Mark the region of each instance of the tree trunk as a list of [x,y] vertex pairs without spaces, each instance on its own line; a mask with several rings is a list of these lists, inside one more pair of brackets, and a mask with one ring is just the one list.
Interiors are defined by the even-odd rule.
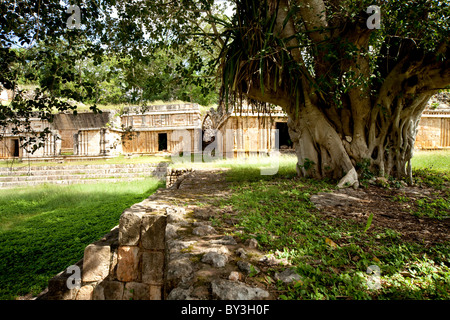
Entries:
[[[369,46],[373,29],[367,28],[365,16],[342,23],[328,16],[329,11],[322,0],[311,0],[299,2],[300,6],[292,6],[293,2],[286,0],[269,0],[269,10],[260,12],[270,23],[263,24],[251,14],[243,3],[238,2],[237,12],[242,14],[236,39],[223,54],[224,85],[223,97],[232,91],[253,100],[281,106],[288,115],[288,126],[291,139],[294,143],[298,159],[297,170],[300,176],[339,179],[338,187],[358,186],[360,174],[367,170],[377,175],[412,180],[411,161],[419,120],[429,98],[450,83],[449,47],[447,41],[443,41],[434,52],[428,52],[409,39],[390,38],[380,47],[381,52],[375,61]],[[302,32],[307,40],[297,36]],[[255,0],[251,8],[258,8]],[[240,49],[244,43],[245,50]]]
[[[300,105],[298,109],[288,108],[288,126],[291,139],[294,143],[298,160],[297,171],[300,176],[311,177],[319,179],[324,178],[340,179],[339,187],[359,186],[358,177],[362,170],[369,170],[376,175],[385,176],[392,176],[396,178],[406,178],[412,183],[412,170],[410,162],[413,155],[415,139],[421,114],[432,93],[394,98],[387,109],[381,107],[373,108],[367,117],[354,117],[355,112],[348,109],[330,111],[330,110],[312,103],[309,96],[305,94],[305,103]],[[364,128],[362,134],[355,129],[359,127]],[[387,100],[381,94],[378,100]],[[332,114],[341,115],[332,118]]]

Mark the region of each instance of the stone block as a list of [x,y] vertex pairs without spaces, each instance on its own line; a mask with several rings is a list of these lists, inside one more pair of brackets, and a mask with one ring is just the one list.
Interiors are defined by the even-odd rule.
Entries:
[[124,292],[123,296],[123,300],[150,300],[150,285],[142,283],[134,282],[128,282],[130,283],[126,283]]
[[225,266],[228,260],[227,256],[216,252],[209,252],[203,255],[201,262],[208,263],[217,268],[220,268]]
[[135,246],[120,246],[118,250],[118,258],[116,275],[118,280],[126,282],[137,281],[139,277],[139,248]]
[[116,281],[103,281],[96,286],[93,291],[93,300],[121,300],[123,299],[124,289],[124,285],[122,282]]
[[149,214],[145,214],[142,219],[142,226],[141,241],[143,248],[147,249],[156,250],[165,250],[165,236],[167,220],[166,216],[161,215]]
[[164,254],[161,252],[144,252],[142,255],[142,282],[144,283],[151,284],[162,285],[163,281],[164,267]]
[[150,300],[162,300],[162,286],[156,285],[150,285]]
[[111,253],[111,260],[109,277],[112,279],[115,278],[116,274],[116,269],[118,262],[118,248],[115,248]]
[[89,285],[84,285],[86,286],[82,286],[79,290],[76,297],[76,300],[92,300],[93,294],[93,290],[94,290],[93,286]]
[[141,222],[144,212],[138,212],[133,210],[127,209],[122,214],[120,218],[119,225],[119,245],[126,245],[131,246],[138,245],[140,237]]
[[110,263],[110,259],[111,251],[110,246],[104,245],[100,245],[90,244],[85,248],[83,262],[83,268],[82,281],[85,282],[100,281],[107,277],[109,273]]

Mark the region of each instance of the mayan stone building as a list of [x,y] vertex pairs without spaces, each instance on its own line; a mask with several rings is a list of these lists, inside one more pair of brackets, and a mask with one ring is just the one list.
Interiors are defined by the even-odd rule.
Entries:
[[[122,149],[117,147],[117,141],[120,141],[120,134],[113,129],[109,130],[108,125],[114,118],[114,113],[110,112],[97,113],[88,112],[75,115],[68,113],[55,114],[53,122],[44,121],[36,117],[30,119],[31,127],[33,133],[14,134],[11,127],[6,128],[2,128],[0,144],[0,158],[48,158],[63,155],[95,156],[104,155],[118,155]],[[38,134],[44,131],[45,128],[49,128],[51,133],[46,135],[42,142],[44,146],[31,153],[33,143],[25,147],[22,141],[26,141],[29,136]]]
[[199,151],[201,147],[199,144],[201,132],[201,114],[198,104],[173,104],[171,105],[160,105],[140,107],[126,108],[121,116],[121,126],[124,132],[123,141],[123,153],[129,153],[152,154],[159,152],[173,152],[177,151],[177,146],[182,142],[179,136],[181,132],[189,135],[190,141],[190,151],[193,153]]
[[0,128],[0,159],[33,157],[46,157],[61,153],[60,152],[60,138],[58,132],[54,130],[50,130],[51,133],[45,135],[43,142],[43,147],[37,149],[34,153],[32,152],[33,144],[29,144],[26,148],[22,144],[22,139],[39,134],[44,131],[44,129],[51,126],[47,121],[43,121],[37,117],[30,119],[30,125],[31,129],[34,133],[33,134],[29,133],[18,134],[14,134],[11,126]]
[[427,149],[431,150],[438,149],[450,148],[450,109],[442,109],[438,110],[425,110],[420,120],[418,132],[416,137],[415,148],[418,149]]
[[288,133],[287,120],[287,115],[278,107],[274,108],[271,113],[264,113],[253,110],[247,106],[243,106],[241,110],[232,109],[227,112],[216,111],[211,109],[203,119],[203,140],[207,146],[215,141],[215,146],[220,149],[227,158],[265,154],[271,150],[280,149],[291,149],[293,145]]
[[[204,150],[209,152],[213,149],[227,158],[265,154],[273,150],[292,150],[293,146],[289,136],[286,114],[278,107],[274,107],[271,113],[259,113],[247,107],[223,110],[223,108],[211,109],[203,117],[197,104],[183,103],[177,104],[156,105],[124,108],[121,112],[113,111],[105,111],[101,113],[79,112],[76,116],[70,113],[57,114],[52,123],[35,118],[30,119],[33,133],[39,133],[48,127],[51,132],[45,136],[43,147],[32,153],[22,146],[22,139],[30,135],[25,133],[20,135],[13,134],[12,128],[0,128],[0,159],[17,158],[28,158],[83,157],[116,156],[122,154],[147,154],[187,152],[192,153],[200,153]],[[429,107],[424,112],[420,121],[415,145],[416,149],[441,149],[450,147],[450,108],[448,102],[449,94],[441,95],[440,100],[432,100]]]

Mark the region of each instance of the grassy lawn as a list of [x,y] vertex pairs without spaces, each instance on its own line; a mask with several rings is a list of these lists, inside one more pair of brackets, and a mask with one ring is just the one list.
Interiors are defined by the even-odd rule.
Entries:
[[[361,223],[347,219],[335,219],[320,213],[310,201],[310,196],[320,191],[329,191],[334,189],[334,185],[327,182],[296,178],[295,168],[286,159],[277,175],[264,177],[254,168],[236,166],[229,172],[228,179],[234,182],[232,201],[218,202],[219,207],[231,205],[236,214],[232,217],[238,220],[236,237],[246,238],[255,237],[263,251],[274,254],[278,258],[286,258],[302,279],[295,284],[287,285],[274,281],[274,274],[285,268],[270,268],[266,274],[253,275],[255,281],[274,284],[280,292],[279,299],[392,299],[396,300],[411,299],[450,299],[450,242],[445,242],[431,245],[419,242],[405,242],[398,232],[391,229],[371,226],[368,220]],[[450,176],[447,163],[441,161],[442,157],[448,157],[448,153],[421,154],[416,160],[414,170],[414,178],[422,185],[440,190],[447,188],[445,192],[449,196],[448,187]],[[381,289],[369,289],[367,268],[374,265],[379,268]],[[446,199],[444,204],[447,215],[450,211],[449,203]],[[431,166],[437,170],[423,169]],[[424,207],[424,212],[432,209]]]
[[105,184],[60,186],[56,185],[45,185],[37,187],[6,190],[1,190],[0,197],[0,299],[13,299],[18,296],[30,293],[37,294],[47,287],[49,279],[68,266],[75,263],[83,257],[83,253],[86,246],[102,237],[118,224],[119,218],[124,209],[146,198],[162,185],[158,180],[148,179],[142,181]]
[[448,148],[447,150],[429,151],[416,151],[412,159],[412,164],[413,168],[420,169],[425,169],[427,168],[443,172],[450,172],[450,151]]

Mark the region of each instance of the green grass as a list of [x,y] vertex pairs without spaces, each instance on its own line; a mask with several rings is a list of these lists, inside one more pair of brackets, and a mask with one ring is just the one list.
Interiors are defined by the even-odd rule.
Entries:
[[[255,157],[225,159],[211,160],[204,159],[200,162],[192,156],[190,162],[176,162],[170,165],[173,168],[220,168],[233,169],[228,178],[233,181],[250,180],[269,179],[273,176],[272,172],[278,174],[279,176],[292,177],[296,175],[295,168],[297,161],[297,157],[292,154],[283,154],[278,157],[278,161],[274,161],[274,158],[265,157],[263,156],[259,157],[253,156]],[[293,167],[295,171],[291,171]],[[267,173],[262,175],[262,172]]]
[[0,196],[0,299],[11,299],[28,293],[37,294],[47,286],[49,279],[70,265],[74,264],[83,257],[83,253],[86,246],[102,237],[118,224],[119,218],[124,209],[146,198],[162,185],[157,179],[147,179],[142,181],[87,185],[71,185],[67,186],[45,185],[37,187],[6,190],[2,190]]
[[[238,227],[244,233],[236,232],[234,236],[243,238],[256,237],[263,251],[275,254],[279,258],[287,258],[303,279],[292,285],[276,283],[281,299],[380,299],[384,300],[423,299],[450,299],[450,243],[442,243],[431,247],[419,242],[405,242],[396,231],[386,228],[370,226],[369,221],[358,223],[352,220],[335,220],[319,213],[310,201],[310,196],[316,192],[335,189],[334,184],[329,184],[325,181],[295,178],[295,166],[289,166],[286,161],[286,166],[281,166],[279,174],[268,177],[261,177],[258,171],[249,167],[232,166],[228,174],[229,179],[235,183],[232,199],[224,201],[218,205],[232,205],[239,221]],[[414,169],[414,177],[428,186],[436,187],[442,184],[443,179],[448,179],[448,173],[430,170]],[[371,289],[368,284],[370,276],[367,272],[368,267],[374,265],[380,268],[381,289]],[[274,272],[280,271],[273,267],[267,272],[274,282]],[[426,163],[433,166],[436,158],[432,157]],[[441,209],[444,203],[433,204],[427,204]],[[402,198],[397,201],[408,201]]]
[[442,172],[450,172],[450,150],[440,150],[438,151],[415,151],[414,155],[411,161],[413,168],[418,169],[426,169],[426,168]]

